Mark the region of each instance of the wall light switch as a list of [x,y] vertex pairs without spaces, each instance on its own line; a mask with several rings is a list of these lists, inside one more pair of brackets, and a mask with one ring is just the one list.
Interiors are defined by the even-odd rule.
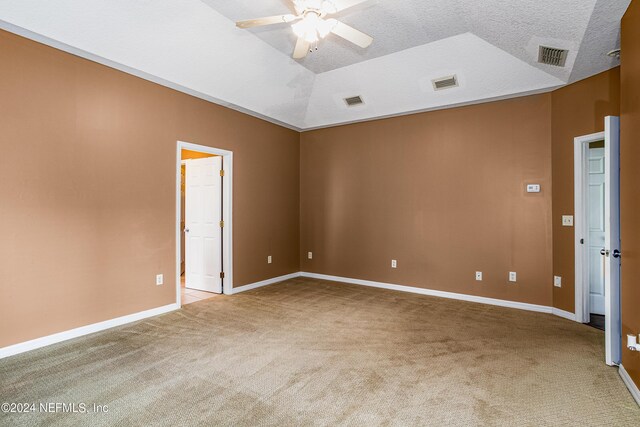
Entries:
[[560,288],[562,287],[562,278],[559,276],[554,276],[554,286]]
[[539,193],[541,190],[541,186],[538,184],[528,184],[527,187],[527,192],[530,193]]
[[516,282],[516,276],[517,278],[516,272],[509,272],[509,281],[512,282]]
[[478,271],[476,271],[475,275],[475,279],[476,281],[480,281],[484,280],[482,278],[482,272]]
[[163,274],[159,274],[157,275],[156,276],[156,285],[163,285]]
[[397,260],[392,260],[391,263],[391,267],[393,268],[397,268]]
[[574,219],[573,215],[563,215],[562,218],[562,225],[565,226],[572,227],[574,224]]
[[313,257],[313,256],[312,252],[308,252],[308,259],[312,259]]
[[272,263],[272,256],[269,255],[267,258],[267,263],[270,264]]

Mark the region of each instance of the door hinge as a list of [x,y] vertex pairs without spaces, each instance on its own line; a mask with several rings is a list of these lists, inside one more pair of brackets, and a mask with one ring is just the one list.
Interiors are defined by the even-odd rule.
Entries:
[[220,176],[223,177],[224,175],[224,170],[220,170]]
[[225,275],[224,276],[224,272],[220,272],[220,278],[223,279],[224,279]]
[[224,220],[220,221],[220,227],[223,228],[224,226],[224,221],[222,221]]

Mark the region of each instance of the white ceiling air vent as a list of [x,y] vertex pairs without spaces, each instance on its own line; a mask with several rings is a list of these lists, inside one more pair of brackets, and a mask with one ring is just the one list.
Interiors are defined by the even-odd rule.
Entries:
[[540,46],[539,51],[538,62],[544,64],[561,67],[564,67],[565,65],[568,53],[568,50],[544,46]]
[[364,102],[360,96],[352,96],[354,97],[349,97],[344,99],[344,100],[347,105],[347,106],[351,107],[359,105],[364,104]]
[[456,75],[449,76],[440,78],[432,80],[433,88],[437,91],[450,88],[457,87],[458,85],[458,81]]

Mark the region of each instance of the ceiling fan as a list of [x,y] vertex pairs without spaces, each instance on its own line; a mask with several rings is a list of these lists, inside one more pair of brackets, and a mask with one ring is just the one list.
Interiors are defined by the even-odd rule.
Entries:
[[362,48],[368,47],[373,41],[372,37],[360,31],[333,18],[325,19],[326,15],[332,15],[368,0],[291,0],[294,14],[279,15],[236,22],[236,26],[243,29],[282,23],[292,23],[291,27],[298,38],[293,53],[293,58],[298,59],[304,58],[311,51],[313,45],[317,50],[317,42],[332,33]]

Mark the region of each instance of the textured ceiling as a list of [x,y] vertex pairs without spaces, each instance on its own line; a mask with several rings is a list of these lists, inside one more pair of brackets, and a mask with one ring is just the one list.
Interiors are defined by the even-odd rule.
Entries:
[[[218,103],[301,130],[545,91],[590,76],[619,64],[605,53],[619,46],[619,22],[631,0],[372,0],[339,13],[338,19],[375,37],[370,48],[362,49],[332,35],[321,41],[318,50],[299,62],[290,58],[296,38],[287,24],[244,30],[235,27],[236,20],[289,13],[289,2],[284,0],[0,0],[0,27]],[[539,64],[536,59],[540,44],[569,49],[566,66],[562,68]],[[435,92],[431,86],[431,79],[456,74],[461,82],[458,88]],[[348,108],[342,98],[359,94],[365,101],[364,105]]]
[[[551,43],[555,46],[570,48],[575,54],[589,22],[597,0],[526,0],[404,0],[370,0],[336,15],[338,19],[374,37],[374,44],[366,49],[360,49],[334,35],[319,44],[319,50],[299,62],[315,73],[321,73],[468,32],[471,32],[529,64],[542,68],[537,62],[537,48],[540,42]],[[252,0],[202,0],[232,21],[288,13],[287,0],[270,0],[259,2]],[[291,54],[296,38],[290,30],[290,25],[284,24],[248,30],[285,54]],[[569,77],[571,62],[567,70],[548,66],[544,70],[559,78]]]

